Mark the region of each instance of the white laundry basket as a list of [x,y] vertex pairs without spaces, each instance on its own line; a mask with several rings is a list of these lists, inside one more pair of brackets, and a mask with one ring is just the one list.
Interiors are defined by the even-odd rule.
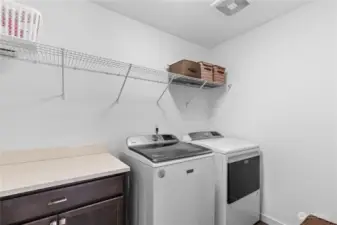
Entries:
[[21,4],[9,1],[0,0],[0,35],[3,35],[18,38],[22,40],[30,41],[34,42],[37,40],[39,29],[41,25],[42,19],[41,13],[35,9]]

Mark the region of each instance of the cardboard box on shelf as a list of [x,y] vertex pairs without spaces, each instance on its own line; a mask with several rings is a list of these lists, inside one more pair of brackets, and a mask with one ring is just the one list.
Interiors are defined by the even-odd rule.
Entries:
[[199,62],[201,74],[201,79],[211,82],[213,82],[214,81],[213,76],[213,64],[208,63],[204,62]]
[[225,68],[220,66],[214,65],[213,68],[213,78],[214,82],[219,83],[226,83],[226,70]]
[[169,72],[180,74],[191,77],[196,78],[201,78],[200,65],[196,62],[188,60],[181,60],[169,66]]

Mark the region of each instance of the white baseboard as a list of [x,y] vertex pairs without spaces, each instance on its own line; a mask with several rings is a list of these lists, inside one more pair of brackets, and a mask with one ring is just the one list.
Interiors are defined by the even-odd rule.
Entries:
[[269,216],[262,214],[261,215],[261,221],[269,225],[287,225]]

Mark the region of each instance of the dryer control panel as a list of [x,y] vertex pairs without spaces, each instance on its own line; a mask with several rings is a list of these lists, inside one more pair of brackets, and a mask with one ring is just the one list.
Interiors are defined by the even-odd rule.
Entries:
[[211,139],[217,138],[221,138],[225,137],[218,132],[214,131],[207,131],[205,132],[195,132],[187,134],[190,136],[190,137],[192,141],[198,140]]

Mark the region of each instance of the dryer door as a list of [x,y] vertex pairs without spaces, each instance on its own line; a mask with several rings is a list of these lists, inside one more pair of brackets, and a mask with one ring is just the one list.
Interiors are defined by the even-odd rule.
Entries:
[[228,159],[228,193],[227,204],[231,204],[260,189],[260,155],[255,154],[255,155],[248,154],[247,156],[238,156]]
[[233,225],[254,224],[259,221],[260,217],[260,156],[258,151],[254,151],[252,152],[244,153],[240,155],[232,156],[228,157],[227,169],[228,175],[227,179],[228,183],[227,195],[227,225]]

